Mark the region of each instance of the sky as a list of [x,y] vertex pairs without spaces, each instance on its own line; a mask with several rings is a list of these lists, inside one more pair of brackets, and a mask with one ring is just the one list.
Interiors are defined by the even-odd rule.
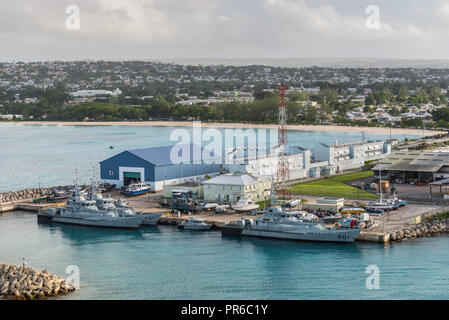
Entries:
[[[275,58],[360,57],[410,59],[449,59],[449,0],[230,0],[13,0],[0,0],[0,61],[79,60],[87,59],[106,60],[182,58]],[[76,11],[73,6],[79,9],[79,16]]]

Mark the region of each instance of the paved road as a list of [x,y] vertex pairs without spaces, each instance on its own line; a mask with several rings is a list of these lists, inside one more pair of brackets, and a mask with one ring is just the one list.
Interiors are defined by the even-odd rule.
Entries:
[[375,219],[379,224],[379,227],[374,230],[377,231],[382,231],[389,232],[395,230],[403,229],[414,222],[414,218],[422,215],[428,213],[442,212],[447,211],[447,207],[442,205],[415,204],[407,204],[406,206],[390,212],[385,214],[382,216]]

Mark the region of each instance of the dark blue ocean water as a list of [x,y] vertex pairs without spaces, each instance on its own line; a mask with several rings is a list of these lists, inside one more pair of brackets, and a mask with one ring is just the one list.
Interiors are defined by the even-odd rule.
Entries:
[[[20,264],[24,255],[28,264],[41,269],[47,268],[63,277],[68,264],[79,266],[81,289],[63,299],[449,299],[449,293],[449,236],[425,238],[393,245],[385,245],[365,243],[345,244],[307,243],[245,238],[223,237],[220,232],[195,232],[181,231],[171,226],[148,227],[138,231],[124,231],[60,225],[37,224],[35,213],[17,212],[0,215],[0,262]],[[380,271],[380,290],[367,290],[365,283],[368,276],[365,272],[368,265],[377,265]]]
[[[99,162],[120,152],[132,149],[159,146],[176,143],[169,138],[174,129],[182,129],[191,131],[192,128],[170,127],[132,126],[79,126],[31,125],[7,123],[0,123],[0,192],[16,190],[31,187],[60,185],[90,183],[94,179],[99,180]],[[319,131],[309,131],[297,132],[291,131],[288,135],[290,145],[312,148],[320,143],[348,142],[362,139],[362,133]],[[387,128],[385,134],[365,134],[365,140],[384,139],[390,137]],[[411,138],[415,136],[399,135],[393,134],[393,138],[402,140],[406,137]],[[219,129],[222,134],[224,129]]]

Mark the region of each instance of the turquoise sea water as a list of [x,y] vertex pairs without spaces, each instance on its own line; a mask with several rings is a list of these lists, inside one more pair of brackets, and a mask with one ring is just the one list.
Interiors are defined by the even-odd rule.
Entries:
[[[367,243],[343,244],[308,243],[243,238],[223,237],[220,232],[190,232],[167,226],[147,227],[137,231],[94,229],[73,226],[37,224],[36,214],[17,211],[0,215],[0,263],[21,264],[24,255],[29,265],[42,269],[46,268],[64,277],[68,265],[77,265],[80,271],[81,289],[63,299],[380,299],[449,299],[449,236],[426,238],[387,246]],[[12,124],[0,124],[0,135],[2,142],[0,157],[0,191],[47,185],[73,183],[73,169],[77,167],[79,176],[88,180],[98,171],[98,162],[114,154],[127,149],[169,144],[170,127],[122,127],[28,126]],[[307,147],[319,142],[350,141],[361,138],[361,134],[322,132],[289,132],[289,142]],[[367,290],[365,283],[367,278],[366,267],[376,265],[380,271],[380,290]],[[387,136],[366,135],[368,140]],[[393,136],[401,140],[406,136]],[[108,149],[113,144],[114,150]]]
[[[81,289],[63,299],[449,299],[449,256],[447,252],[449,237],[424,238],[387,246],[367,243],[343,244],[308,243],[245,238],[223,237],[220,232],[195,232],[181,231],[171,226],[147,227],[137,231],[98,229],[60,225],[37,224],[35,214],[22,212],[0,215],[0,262],[20,264],[24,255],[28,264],[42,269],[46,268],[63,276],[68,265],[78,265],[80,272]],[[368,265],[377,265],[380,271],[380,290],[367,290],[365,283],[368,276],[365,272]]]

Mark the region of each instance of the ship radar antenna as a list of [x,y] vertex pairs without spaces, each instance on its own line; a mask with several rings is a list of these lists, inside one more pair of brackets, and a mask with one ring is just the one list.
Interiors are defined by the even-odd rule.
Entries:
[[277,200],[276,196],[275,185],[275,181],[274,176],[271,181],[270,199],[270,205],[274,205],[276,202],[276,198]]

